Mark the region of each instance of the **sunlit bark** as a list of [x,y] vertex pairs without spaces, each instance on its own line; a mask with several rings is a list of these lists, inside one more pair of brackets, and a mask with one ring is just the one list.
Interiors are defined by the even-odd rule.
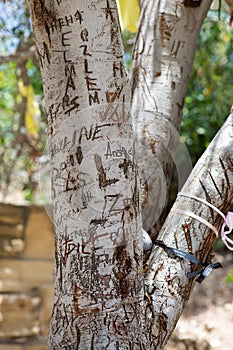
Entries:
[[129,84],[124,64],[123,53],[116,3],[112,0],[90,1],[43,1],[35,0],[30,2],[32,17],[43,81],[48,124],[52,171],[52,190],[56,239],[56,273],[54,306],[47,349],[107,349],[128,348],[133,341],[139,347],[140,337],[138,330],[143,295],[142,270],[142,240],[137,178],[131,122],[129,110]]
[[[161,248],[154,247],[148,265],[148,270],[145,277],[145,288],[147,299],[147,304],[145,308],[145,319],[147,326],[145,329],[145,335],[153,329],[149,336],[148,343],[154,344],[156,349],[162,349],[169,337],[176,323],[188,300],[194,283],[194,279],[187,279],[187,273],[199,269],[187,260],[171,257]],[[182,192],[202,198],[226,214],[233,202],[233,156],[232,152],[233,140],[233,112],[228,118],[226,122],[196,165],[184,186]],[[188,212],[192,213],[212,224],[218,231],[224,219],[214,210],[207,205],[195,199],[179,196],[176,201],[161,230],[158,239],[164,241],[168,246],[180,249],[185,252],[190,252],[202,262],[204,263],[209,261],[212,248],[217,236],[209,227],[202,223],[200,219],[194,219]]]
[[[183,105],[195,54],[197,41],[201,27],[212,0],[202,1],[200,6],[191,7],[191,1],[163,0],[144,0],[142,3],[140,21],[133,56],[131,74],[132,98],[132,110],[138,143],[138,161],[142,186],[142,203],[143,207],[142,214],[143,227],[147,230],[157,224],[153,236],[158,233],[164,218],[162,214],[167,202],[171,176],[175,160],[177,146],[179,142],[179,133],[182,116]],[[183,160],[182,170],[178,169],[178,176],[179,186],[184,183],[191,169],[191,164],[189,156],[185,151],[185,147],[180,147]],[[193,1],[196,5],[201,2]]]

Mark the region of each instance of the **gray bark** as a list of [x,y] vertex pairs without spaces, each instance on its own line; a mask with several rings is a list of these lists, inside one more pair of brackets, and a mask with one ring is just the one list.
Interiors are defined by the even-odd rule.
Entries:
[[[187,278],[187,273],[198,269],[195,265],[186,260],[178,258],[171,257],[161,248],[155,246],[147,265],[148,269],[145,278],[145,294],[148,300],[145,309],[146,335],[153,327],[153,332],[149,335],[148,343],[153,343],[156,349],[162,349],[164,345],[167,341],[176,323],[188,300],[194,284],[194,279]],[[184,186],[182,192],[201,198],[213,205],[220,210],[226,215],[233,202],[233,156],[232,152],[233,142],[233,110],[226,122],[196,165]],[[159,234],[158,239],[164,241],[167,246],[176,248],[185,252],[190,252],[202,262],[207,264],[211,259],[211,251],[217,235],[207,226],[200,221],[184,213],[190,212],[200,217],[208,222],[218,230],[223,222],[222,216],[205,204],[197,200],[181,196],[178,197]]]
[[129,84],[124,64],[123,51],[116,4],[113,0],[90,1],[42,1],[36,0],[30,2],[34,29],[41,68],[45,97],[45,103],[48,119],[49,143],[51,155],[53,208],[56,239],[55,297],[48,344],[48,349],[104,349],[129,348],[134,341],[136,348],[141,341],[138,332],[143,297],[142,268],[142,236],[137,177],[131,121],[129,109]]
[[137,155],[141,180],[142,204],[142,213],[143,229],[148,230],[154,226],[152,233],[153,238],[157,235],[164,220],[163,211],[166,207],[174,162],[177,167],[179,186],[183,185],[192,168],[191,161],[184,145],[180,144],[179,151],[183,153],[178,156],[185,158],[181,170],[176,159],[176,151],[179,144],[179,133],[182,116],[183,105],[195,54],[197,41],[201,27],[211,3],[211,0],[204,1],[198,7],[184,6],[183,2],[174,0],[144,0],[142,3],[140,20],[133,55],[131,74],[132,100],[132,113],[138,148]]

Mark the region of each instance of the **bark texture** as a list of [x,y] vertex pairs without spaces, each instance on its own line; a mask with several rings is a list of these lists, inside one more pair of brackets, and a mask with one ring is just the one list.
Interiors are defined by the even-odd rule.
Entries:
[[[154,247],[148,264],[148,268],[145,278],[145,295],[147,299],[145,310],[145,335],[149,334],[148,343],[148,349],[162,349],[166,343],[187,302],[194,283],[194,279],[187,279],[187,273],[198,269],[195,265],[186,260],[169,256],[162,248]],[[233,156],[232,152],[233,142],[233,112],[227,120],[206,151],[196,165],[181,191],[204,199],[226,214],[233,202]],[[158,239],[163,240],[167,246],[176,248],[186,252],[190,252],[202,262],[206,263],[211,259],[210,254],[214,243],[216,239],[216,235],[208,226],[186,214],[178,211],[189,211],[209,222],[218,230],[223,222],[223,218],[214,210],[197,200],[178,196],[176,201],[159,234]]]
[[179,186],[183,185],[192,168],[190,159],[184,146],[179,147],[180,157],[184,159],[183,163],[180,168],[175,160],[177,147],[179,143],[179,131],[182,118],[182,112],[184,100],[196,50],[196,46],[201,26],[206,16],[211,0],[203,1],[201,5],[196,7],[189,6],[182,1],[172,0],[144,0],[141,4],[141,10],[140,21],[133,56],[131,74],[132,100],[132,113],[138,148],[137,153],[139,169],[141,178],[142,200],[142,213],[143,229],[148,230],[157,222],[153,236],[158,233],[164,218],[163,211],[166,206],[172,171],[175,161],[177,168]]
[[123,51],[116,4],[113,0],[88,1],[48,1],[32,0],[30,4],[45,94],[45,103],[48,119],[49,143],[51,153],[52,175],[52,190],[56,244],[55,298],[47,349],[129,349],[133,343],[135,349],[140,347],[141,339],[139,326],[143,296],[142,265],[142,239],[138,188],[131,119],[129,109],[129,84],[124,64]]
[[[129,105],[130,100],[129,83],[124,64],[116,3],[112,0],[53,0],[31,0],[30,5],[45,94],[52,170],[52,188],[56,242],[55,292],[53,312],[47,348],[51,350],[67,349],[146,350],[163,349],[187,301],[194,282],[185,276],[194,267],[180,257],[175,259],[159,248],[154,248],[143,274],[142,260],[142,239],[138,178]],[[135,72],[134,86],[138,88],[145,113],[147,97],[149,100],[148,115],[154,107],[161,121],[163,114],[178,131],[178,121],[172,121],[181,109],[178,94],[183,92],[182,81],[188,79],[187,69],[175,62],[181,53],[180,48],[185,47],[183,61],[189,61],[188,44],[177,37],[186,37],[182,31],[191,24],[196,29],[194,9],[188,5],[189,12],[181,1],[167,3],[169,12],[160,2],[141,1],[141,6],[151,6],[151,15],[159,9],[159,39],[162,43],[161,52],[153,51],[154,58],[163,57],[165,63],[160,60],[148,74],[159,81],[147,89],[147,82],[140,85],[140,79],[144,79],[140,70]],[[220,132],[195,168],[183,191],[205,199],[226,213],[233,199],[232,114]],[[207,206],[192,199],[179,197],[159,236],[169,246],[192,252],[202,262],[207,261],[213,244],[216,238],[209,228],[192,218],[174,211],[187,208],[219,228],[222,218]],[[167,134],[166,128],[163,134],[168,136],[169,151],[174,143],[172,132]],[[163,95],[152,97],[165,84]],[[149,49],[146,54],[150,59],[147,64],[152,66],[153,62]],[[161,109],[157,105],[157,99],[163,99]],[[180,27],[183,15],[187,26]],[[177,36],[171,43],[171,38],[175,32]],[[152,22],[147,13],[146,22]],[[166,104],[171,97],[173,103]]]

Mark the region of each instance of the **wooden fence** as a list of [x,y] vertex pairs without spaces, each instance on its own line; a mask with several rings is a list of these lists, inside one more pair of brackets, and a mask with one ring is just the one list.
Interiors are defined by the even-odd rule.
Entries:
[[54,257],[54,235],[53,226],[43,207],[31,206],[17,206],[0,204],[0,350],[45,350],[45,346],[48,330],[52,307],[53,297]]

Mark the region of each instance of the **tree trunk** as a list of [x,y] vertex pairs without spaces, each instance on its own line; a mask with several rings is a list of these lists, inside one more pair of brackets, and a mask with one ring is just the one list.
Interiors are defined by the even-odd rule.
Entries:
[[129,349],[133,342],[135,349],[140,347],[140,319],[143,296],[142,269],[142,240],[138,188],[131,120],[129,109],[129,89],[128,78],[125,70],[116,3],[112,0],[90,1],[48,1],[32,0],[30,4],[43,82],[47,115],[52,168],[52,189],[56,243],[55,299],[48,343],[48,349]]
[[152,233],[152,239],[156,236],[160,229],[165,217],[161,215],[166,207],[172,172],[174,163],[176,163],[179,186],[183,185],[192,169],[191,161],[184,145],[180,144],[179,151],[179,157],[184,159],[181,166],[175,161],[177,147],[179,143],[179,133],[182,116],[183,105],[195,54],[197,41],[201,27],[212,0],[192,2],[201,6],[191,7],[192,1],[178,2],[174,0],[143,0],[141,6],[141,15],[133,55],[131,74],[132,98],[132,112],[138,147],[137,155],[142,187],[142,220],[144,229],[149,230],[155,224],[155,229]]

